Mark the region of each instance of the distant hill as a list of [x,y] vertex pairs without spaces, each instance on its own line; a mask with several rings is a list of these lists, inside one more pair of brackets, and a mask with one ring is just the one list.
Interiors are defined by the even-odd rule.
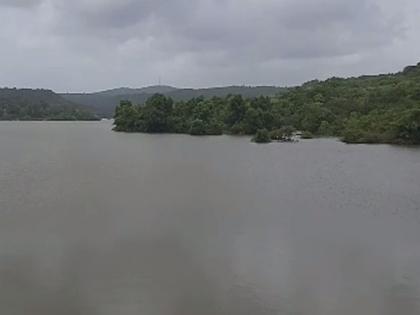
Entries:
[[144,94],[153,94],[158,93],[162,94],[171,92],[176,90],[178,89],[170,86],[160,85],[156,85],[158,86],[151,86],[140,88],[129,88],[125,87],[107,90],[95,93],[93,93],[98,95],[105,96],[119,96],[123,95]]
[[0,120],[95,120],[97,118],[89,108],[83,105],[76,104],[64,98],[50,90],[40,89],[27,89],[5,88],[0,88]]
[[123,100],[128,100],[136,104],[142,104],[151,96],[156,93],[163,94],[172,98],[176,101],[187,100],[196,97],[202,96],[206,98],[216,97],[224,97],[231,94],[238,94],[249,98],[261,96],[273,96],[286,90],[284,88],[269,86],[259,86],[255,87],[241,86],[233,86],[198,89],[180,89],[168,86],[152,86],[138,89],[125,88],[121,88],[93,93],[76,93],[60,94],[66,99],[72,102],[88,106],[94,109],[95,113],[102,117],[113,117],[116,106]]

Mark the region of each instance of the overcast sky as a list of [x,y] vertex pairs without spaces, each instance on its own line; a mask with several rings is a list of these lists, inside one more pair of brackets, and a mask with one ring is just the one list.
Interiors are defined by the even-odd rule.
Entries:
[[59,92],[76,91],[91,91],[122,86],[136,87],[157,84],[160,76],[163,84],[185,87],[197,87],[231,85],[294,85],[311,79],[397,71],[408,64],[420,62],[420,0],[125,0],[0,0],[0,86],[50,88]]

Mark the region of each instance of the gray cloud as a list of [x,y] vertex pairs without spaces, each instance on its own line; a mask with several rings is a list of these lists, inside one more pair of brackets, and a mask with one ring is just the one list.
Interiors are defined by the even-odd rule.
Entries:
[[18,1],[0,0],[0,17],[4,25],[0,31],[2,43],[0,65],[0,85],[50,87],[60,91],[89,90],[125,85],[136,86],[156,83],[158,76],[163,77],[165,83],[180,86],[197,86],[233,84],[265,84],[290,85],[318,77],[394,71],[409,63],[416,63],[420,55],[420,45],[416,41],[420,27],[417,17],[420,12],[420,5],[417,0],[403,0],[399,3],[389,0],[198,0],[194,1],[180,0],[25,0]]
[[39,4],[43,1],[41,0],[0,0],[0,6],[22,7],[31,7]]

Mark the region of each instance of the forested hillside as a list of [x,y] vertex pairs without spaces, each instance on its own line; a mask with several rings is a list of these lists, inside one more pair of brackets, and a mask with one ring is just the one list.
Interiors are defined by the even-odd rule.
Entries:
[[50,90],[36,89],[26,89],[4,88],[0,90],[0,120],[94,120],[98,118],[87,108],[72,103],[51,91]]
[[334,78],[321,82],[315,81],[309,82],[298,88],[293,89],[277,99],[287,111],[287,123],[295,125],[299,129],[308,131],[321,136],[327,135],[340,136],[346,142],[381,143],[420,143],[420,63],[416,66],[408,66],[401,72],[394,74],[367,76],[346,79]]
[[281,139],[293,129],[304,131],[306,137],[315,136],[339,136],[346,142],[359,143],[395,143],[416,144],[420,143],[420,63],[416,66],[409,66],[399,73],[343,79],[339,78],[332,78],[325,81],[312,81],[272,97],[245,98],[240,95],[234,96],[206,98],[194,98],[188,101],[176,101],[164,95],[156,95],[148,99],[145,103],[133,104],[129,101],[121,102],[115,113],[115,130],[133,132],[163,132],[186,133],[197,135],[230,133],[235,134],[265,134],[265,129],[273,139]]

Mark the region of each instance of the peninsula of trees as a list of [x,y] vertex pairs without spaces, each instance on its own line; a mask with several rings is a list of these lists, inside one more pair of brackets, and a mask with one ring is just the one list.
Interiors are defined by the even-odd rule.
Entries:
[[306,137],[315,136],[330,136],[339,137],[344,141],[350,143],[377,143],[420,144],[420,63],[415,66],[410,66],[398,73],[345,79],[341,78],[331,78],[325,81],[314,81],[308,82],[299,87],[291,88],[273,97],[245,98],[239,95],[230,95],[226,97],[196,97],[189,100],[176,102],[170,97],[157,93],[140,105],[135,105],[128,101],[122,101],[115,111],[115,130],[126,132],[163,133],[185,133],[193,135],[219,135],[225,133],[230,134],[255,135],[267,142],[267,135],[274,140],[284,137],[292,130],[302,131]]

